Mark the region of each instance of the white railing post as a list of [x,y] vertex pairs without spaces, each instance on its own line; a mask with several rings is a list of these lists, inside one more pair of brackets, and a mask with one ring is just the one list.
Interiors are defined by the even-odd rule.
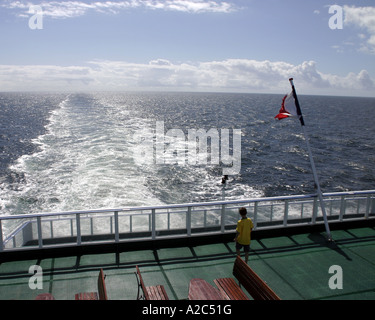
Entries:
[[152,239],[154,240],[156,237],[156,218],[155,209],[152,209],[151,218]]
[[94,234],[94,229],[93,222],[93,218],[94,217],[90,216],[90,230],[92,237]]
[[41,221],[41,217],[39,215],[37,218],[37,226],[38,240],[38,244],[39,248],[42,248],[43,246],[42,229]]
[[167,230],[170,230],[170,211],[168,208],[167,212],[168,210],[167,223]]
[[204,213],[204,228],[206,228],[207,224],[207,211],[205,208]]
[[186,218],[186,222],[187,236],[190,237],[191,235],[191,206],[189,206],[187,212]]
[[2,224],[2,220],[0,220],[0,252],[2,252],[4,248],[3,239],[3,235]]
[[115,241],[116,243],[119,242],[119,224],[118,215],[118,211],[115,211],[114,214],[115,231]]
[[76,225],[77,241],[77,245],[81,245],[81,230],[80,219],[80,215],[78,212],[76,215]]
[[50,230],[51,238],[54,238],[53,227],[53,221],[51,218],[50,223]]

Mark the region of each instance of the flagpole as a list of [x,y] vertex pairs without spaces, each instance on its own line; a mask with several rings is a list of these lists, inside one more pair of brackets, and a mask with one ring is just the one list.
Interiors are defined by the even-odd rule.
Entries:
[[307,135],[303,118],[302,114],[296,93],[293,81],[293,78],[290,78],[289,80],[292,87],[293,94],[295,101],[297,109],[297,114],[298,114],[304,136],[306,141],[309,157],[314,179],[321,208],[323,216],[326,231],[328,240],[332,242],[332,238],[327,218],[323,197],[320,186],[316,169],[309,142],[309,139]]

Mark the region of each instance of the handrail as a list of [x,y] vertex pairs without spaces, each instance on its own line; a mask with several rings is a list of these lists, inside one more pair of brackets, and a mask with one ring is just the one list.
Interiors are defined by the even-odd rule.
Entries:
[[[48,212],[31,214],[11,215],[0,215],[0,220],[23,219],[34,218],[41,216],[45,217],[48,216],[55,216],[83,214],[105,213],[139,211],[157,209],[155,210],[190,207],[213,206],[232,204],[241,204],[257,202],[272,201],[299,200],[297,199],[309,199],[317,197],[317,194],[309,194],[307,195],[295,195],[285,196],[263,197],[246,199],[232,200],[226,200],[209,202],[193,203],[170,204],[166,205],[146,206],[129,207],[119,208],[113,208],[85,210],[58,212]],[[363,191],[335,192],[336,193],[323,193],[323,197],[336,196],[363,195],[375,193],[375,190],[365,190]]]
[[[240,206],[248,207],[248,214],[254,221],[254,230],[261,228],[280,228],[297,225],[322,223],[318,217],[319,207],[317,193],[316,194],[298,195],[267,197],[221,201],[176,204],[108,209],[99,209],[64,212],[56,212],[0,216],[0,252],[16,249],[20,247],[26,250],[33,247],[41,248],[52,245],[54,239],[60,239],[59,245],[80,245],[85,242],[96,241],[118,242],[123,241],[145,239],[160,239],[164,237],[190,237],[196,235],[233,232],[238,216],[236,209]],[[331,220],[343,221],[345,219],[364,219],[373,218],[375,214],[375,190],[323,193],[324,200],[328,205]],[[12,220],[22,220],[13,225]]]

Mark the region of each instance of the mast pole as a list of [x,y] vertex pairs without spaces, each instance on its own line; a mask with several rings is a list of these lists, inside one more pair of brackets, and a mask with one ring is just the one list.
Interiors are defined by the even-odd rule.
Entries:
[[306,131],[305,126],[300,107],[296,93],[293,81],[293,78],[290,78],[289,80],[292,87],[294,97],[297,109],[297,114],[298,114],[302,129],[305,139],[307,146],[310,162],[312,170],[316,188],[323,216],[328,241],[332,241],[332,238],[329,226],[322,194],[316,169],[313,157],[311,150],[308,136]]

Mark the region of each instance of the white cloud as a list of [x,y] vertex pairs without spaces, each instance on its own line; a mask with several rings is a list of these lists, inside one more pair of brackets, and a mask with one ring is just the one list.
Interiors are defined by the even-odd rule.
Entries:
[[343,91],[348,90],[348,92],[355,92],[359,91],[360,92],[368,91],[369,95],[375,88],[374,81],[370,77],[366,70],[362,70],[357,74],[350,72],[346,77],[340,77],[336,75],[329,75],[331,74],[324,75],[325,80],[334,88],[338,89]]
[[367,36],[363,33],[359,33],[359,38],[365,41],[362,46],[360,50],[375,54],[375,7],[360,7],[350,6],[344,5],[344,27],[348,25],[353,25],[367,32]]
[[[121,11],[141,7],[156,10],[164,10],[177,11],[189,13],[228,13],[235,10],[235,5],[231,3],[219,1],[187,0],[169,0],[165,1],[159,0],[131,0],[127,1],[92,1],[88,2],[78,1],[43,1],[37,4],[43,8],[43,14],[45,17],[60,18],[69,18],[78,17],[86,14],[91,11],[102,13],[108,13],[115,14]],[[34,4],[34,3],[27,1],[8,1],[0,6],[9,9],[16,10],[18,17],[29,17],[28,13],[30,6]]]
[[211,1],[187,0],[178,0],[156,1],[150,0],[141,2],[146,6],[155,9],[162,9],[178,11],[195,13],[208,12],[221,12],[226,13],[231,11],[234,9],[234,5],[226,2]]
[[306,94],[325,94],[374,96],[375,90],[374,81],[364,69],[357,74],[352,72],[344,76],[325,74],[318,71],[315,61],[305,61],[301,64],[295,65],[280,61],[273,62],[268,60],[262,61],[242,59],[233,59],[196,63],[173,63],[164,59],[157,59],[144,64],[119,61],[97,60],[88,62],[86,66],[70,66],[66,67],[49,65],[20,66],[12,65],[0,65],[0,86],[3,91],[46,90],[67,90],[71,91],[94,90],[171,90],[204,91],[247,92],[272,93],[285,93],[289,88],[288,78],[293,76],[298,86],[298,92]]
[[88,87],[94,80],[91,68],[86,67],[72,66],[67,67],[48,65],[27,65],[23,66],[15,65],[0,65],[0,85],[2,91],[43,90],[47,89],[54,90],[60,90],[64,88],[64,86],[74,88],[74,86],[78,85],[78,87]]

